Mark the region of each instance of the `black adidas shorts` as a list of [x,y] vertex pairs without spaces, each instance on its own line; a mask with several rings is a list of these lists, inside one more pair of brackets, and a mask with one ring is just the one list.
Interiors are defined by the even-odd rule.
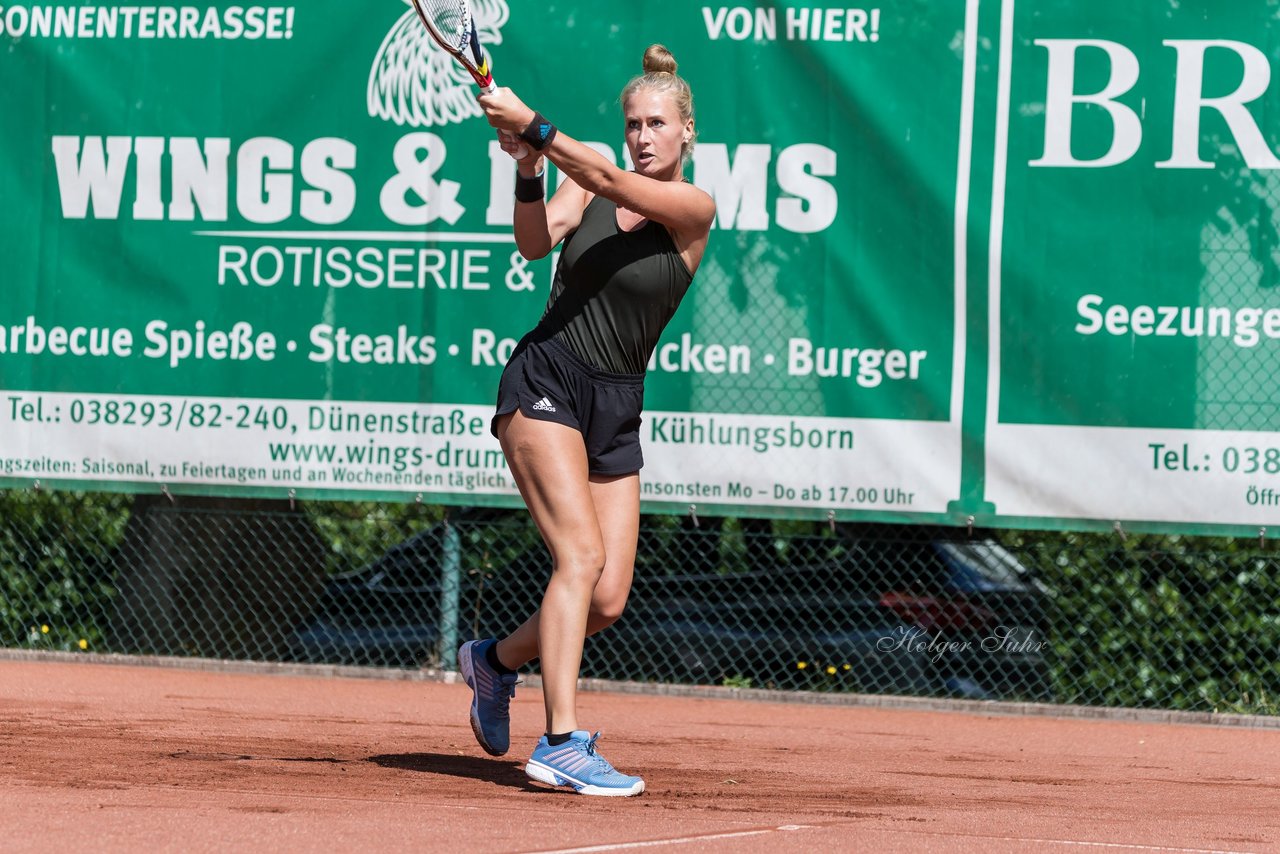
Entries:
[[526,417],[563,424],[578,430],[584,437],[590,474],[617,475],[638,471],[643,465],[639,434],[643,401],[644,374],[616,374],[592,366],[554,339],[532,340],[532,332],[519,342],[504,370],[499,386],[496,412],[491,423],[491,431],[496,436],[497,418],[518,409]]

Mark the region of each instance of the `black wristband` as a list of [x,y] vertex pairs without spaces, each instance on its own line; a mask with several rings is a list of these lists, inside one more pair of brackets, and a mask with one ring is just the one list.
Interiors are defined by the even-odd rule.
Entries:
[[526,128],[520,133],[520,138],[536,151],[541,151],[551,144],[557,133],[557,128],[539,113],[535,112],[534,118]]
[[515,197],[518,202],[528,203],[545,201],[544,173],[540,172],[532,177],[525,177],[517,171],[515,187]]

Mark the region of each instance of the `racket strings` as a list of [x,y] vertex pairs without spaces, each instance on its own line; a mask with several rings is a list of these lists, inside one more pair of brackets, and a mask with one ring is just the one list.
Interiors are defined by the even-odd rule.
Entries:
[[460,49],[466,45],[469,39],[470,16],[466,3],[459,0],[413,0],[423,15],[446,41]]

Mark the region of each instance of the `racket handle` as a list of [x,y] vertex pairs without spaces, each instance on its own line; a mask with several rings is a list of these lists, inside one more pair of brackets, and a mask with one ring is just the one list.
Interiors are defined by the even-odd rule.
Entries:
[[[519,160],[523,159],[529,155],[529,150],[527,145],[521,142],[515,153],[511,155],[515,160]],[[516,135],[506,131],[499,131],[503,136],[509,139],[517,139]]]
[[495,83],[491,80],[486,84],[481,84],[481,93],[486,95],[491,94],[496,91],[497,88]]

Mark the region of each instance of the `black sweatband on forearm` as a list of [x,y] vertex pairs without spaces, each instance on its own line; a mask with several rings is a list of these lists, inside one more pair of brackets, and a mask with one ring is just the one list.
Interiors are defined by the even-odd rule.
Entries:
[[545,201],[544,173],[540,172],[532,177],[525,177],[517,171],[515,187],[515,197],[518,202],[528,203]]
[[520,133],[520,138],[536,151],[541,151],[551,144],[557,133],[557,128],[539,113],[535,112],[534,118],[526,128]]

